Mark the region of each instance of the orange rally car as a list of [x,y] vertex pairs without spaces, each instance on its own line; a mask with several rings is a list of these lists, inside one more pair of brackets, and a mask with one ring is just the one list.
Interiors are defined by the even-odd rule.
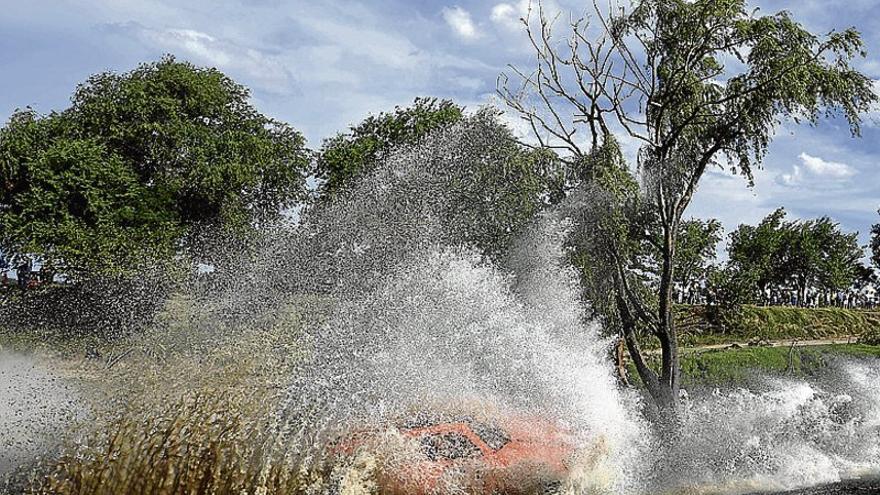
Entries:
[[[567,432],[552,422],[538,417],[518,417],[489,421],[480,421],[468,416],[452,416],[422,414],[389,428],[400,439],[411,447],[402,455],[385,453],[374,478],[380,493],[387,494],[427,495],[455,492],[461,493],[526,494],[554,493],[568,475],[575,449]],[[338,455],[352,455],[365,450],[380,451],[387,446],[387,441],[378,439],[381,435],[376,431],[364,431],[347,436],[332,449]]]

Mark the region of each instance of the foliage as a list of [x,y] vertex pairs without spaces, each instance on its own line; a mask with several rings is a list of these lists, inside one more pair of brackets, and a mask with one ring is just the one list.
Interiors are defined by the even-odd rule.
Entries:
[[[514,236],[521,232],[551,200],[560,180],[562,166],[555,154],[545,149],[534,149],[518,145],[510,129],[499,120],[497,111],[486,108],[464,119],[448,133],[458,141],[455,146],[434,148],[429,142],[425,150],[430,152],[426,171],[434,180],[444,184],[439,190],[450,196],[435,214],[440,215],[447,226],[447,231],[463,237],[464,242],[478,248],[484,253],[497,258],[504,255]],[[446,139],[438,134],[441,143]]]
[[779,278],[778,270],[781,264],[781,252],[784,241],[783,236],[785,211],[780,207],[762,220],[757,226],[741,225],[729,236],[728,252],[729,264],[736,272],[747,275],[756,284],[758,289],[762,291],[767,288]]
[[[583,20],[573,22],[568,43],[560,44],[551,35],[553,25],[538,4],[538,23],[522,20],[538,60],[535,71],[512,70],[521,81],[511,86],[506,74],[499,79],[500,96],[531,125],[537,139],[545,146],[566,149],[575,163],[594,155],[617,127],[641,144],[637,167],[619,167],[639,170],[643,208],[651,212],[645,217],[657,222],[661,236],[656,248],[662,256],[654,297],[642,298],[629,282],[640,277],[644,267],[627,256],[611,257],[616,266],[612,289],[627,346],[642,379],[656,403],[665,409],[674,408],[678,395],[678,359],[676,330],[670,314],[681,219],[707,167],[730,167],[751,181],[753,168],[758,167],[781,120],[817,122],[820,116],[842,115],[857,135],[862,114],[877,100],[870,79],[852,66],[853,57],[864,56],[860,35],[853,29],[831,33],[821,38],[807,31],[786,12],[760,17],[741,0],[639,0],[609,16],[596,7],[594,14],[600,25],[598,31]],[[659,340],[663,357],[657,372],[643,361],[635,333],[644,327]],[[582,125],[590,131],[591,141],[575,138]],[[651,302],[657,302],[657,311],[652,311]],[[591,235],[592,242],[606,243]]]
[[796,287],[802,298],[809,287],[833,292],[850,287],[864,270],[859,261],[863,254],[857,239],[857,233],[841,233],[839,226],[827,217],[803,221],[785,221],[785,210],[780,208],[769,215],[757,226],[740,225],[730,236],[729,251],[729,268],[743,276],[743,280],[753,280],[753,300],[763,298],[764,291],[773,288]]
[[873,267],[860,263],[855,266],[854,282],[853,285],[856,289],[861,289],[872,285],[876,286],[880,281]]
[[[712,261],[716,256],[716,248],[721,239],[723,228],[720,222],[716,219],[702,220],[693,218],[680,223],[676,240],[674,282],[680,286],[694,286],[709,275]],[[656,232],[653,246],[661,245],[660,233]],[[659,263],[662,259],[661,253],[654,251],[653,256]]]
[[303,171],[309,162],[301,135],[288,126],[261,115],[249,104],[249,91],[216,70],[199,68],[167,57],[158,62],[145,64],[125,74],[109,72],[94,75],[76,89],[68,109],[42,116],[29,109],[16,112],[0,133],[0,249],[17,257],[32,256],[42,259],[71,275],[86,271],[116,272],[145,256],[166,257],[177,251],[194,224],[217,224],[226,229],[242,230],[303,196],[304,186]]
[[438,100],[434,98],[416,98],[411,107],[397,107],[391,112],[369,117],[346,133],[341,133],[324,141],[316,162],[316,176],[324,181],[320,188],[320,194],[331,196],[337,193],[346,183],[370,170],[374,164],[380,161],[396,146],[415,143],[433,131],[444,128],[462,120],[464,109],[448,100]]
[[794,279],[796,284],[803,291],[810,287],[819,287],[832,291],[845,289],[851,286],[854,282],[863,252],[858,243],[857,233],[844,233],[839,230],[839,225],[826,216],[818,219],[801,222],[795,234],[789,237],[789,243],[786,267]]
[[[601,319],[605,328],[617,330],[621,328],[628,315],[622,313],[618,303],[619,287],[634,293],[635,297],[646,300],[651,296],[647,286],[649,271],[645,254],[648,250],[644,224],[654,224],[649,212],[645,212],[638,184],[628,171],[617,141],[611,136],[590,154],[579,161],[585,173],[583,179],[586,186],[575,192],[564,205],[564,213],[574,221],[574,227],[568,241],[574,265],[579,269],[586,299],[590,302],[595,317]],[[619,269],[621,265],[642,268],[626,272]],[[648,328],[637,328],[638,333],[647,332]]]
[[724,267],[713,266],[708,270],[706,280],[706,287],[708,295],[706,311],[706,318],[709,323],[716,326],[725,327],[736,326],[735,322],[740,313],[744,304],[754,302],[753,288],[755,283],[751,272],[745,272],[734,270]]
[[[319,217],[332,219],[327,225],[338,225],[341,219],[361,215],[358,225],[370,224],[369,216],[392,210],[398,224],[427,226],[436,223],[439,228],[434,235],[447,237],[440,240],[449,244],[467,244],[496,259],[504,255],[513,237],[534,218],[540,210],[560,196],[559,190],[564,179],[562,165],[553,152],[521,146],[514,138],[510,129],[500,121],[498,112],[491,108],[484,108],[471,115],[460,115],[457,122],[436,128],[418,138],[416,142],[387,142],[389,147],[374,157],[381,162],[362,163],[366,167],[357,171],[359,179],[344,183],[341,175],[322,200],[306,216],[306,220]],[[411,123],[410,111],[422,115],[427,100],[417,100],[417,107],[382,115],[381,121],[392,129],[407,128]],[[333,227],[332,231],[319,234],[324,242],[336,244],[335,250],[350,241],[344,228]],[[361,242],[375,247],[388,239],[360,239]],[[374,117],[356,129],[375,127]],[[402,246],[397,242],[388,250],[399,250]]]

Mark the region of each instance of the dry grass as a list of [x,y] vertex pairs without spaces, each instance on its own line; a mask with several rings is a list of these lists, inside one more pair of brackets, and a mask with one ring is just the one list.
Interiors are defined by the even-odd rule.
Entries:
[[209,494],[218,495],[322,493],[324,473],[317,463],[303,463],[295,444],[288,442],[279,412],[289,381],[291,368],[302,356],[299,335],[302,315],[290,307],[243,330],[225,327],[198,310],[198,301],[174,300],[158,325],[144,334],[114,343],[103,351],[125,357],[108,366],[106,361],[77,360],[68,362],[67,374],[81,385],[93,418],[70,438],[62,454],[41,471],[27,491],[32,494],[92,495],[154,494],[158,495]]
[[33,493],[73,495],[150,494],[212,494],[221,495],[307,493],[320,490],[321,474],[300,469],[296,459],[288,454],[274,433],[275,429],[269,417],[255,418],[247,408],[241,408],[241,398],[220,394],[211,396],[197,395],[174,404],[161,411],[153,411],[148,415],[126,415],[110,425],[107,434],[92,444],[81,446],[62,457],[40,486],[34,487]]

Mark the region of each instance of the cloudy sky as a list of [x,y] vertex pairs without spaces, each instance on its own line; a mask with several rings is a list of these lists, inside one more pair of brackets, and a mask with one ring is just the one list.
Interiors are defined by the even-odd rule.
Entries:
[[[189,0],[0,0],[0,117],[4,120],[18,107],[31,106],[41,112],[64,108],[74,87],[92,73],[107,70],[124,71],[168,52],[198,64],[217,67],[253,90],[254,104],[264,113],[295,125],[316,148],[322,139],[362,119],[366,115],[411,102],[415,96],[449,97],[473,109],[492,100],[497,76],[508,63],[530,67],[529,51],[518,20],[529,0]],[[781,128],[753,188],[748,188],[743,180],[718,170],[707,174],[689,215],[720,218],[729,231],[741,222],[754,223],[780,205],[800,219],[828,214],[849,230],[859,230],[865,242],[870,224],[880,220],[876,212],[880,202],[880,172],[875,164],[880,148],[880,126],[871,119],[860,139],[851,139],[845,122],[826,122],[815,128],[788,126]],[[880,80],[880,0],[764,0],[751,4],[767,12],[787,9],[816,33],[857,25],[866,39],[869,56],[859,65],[870,77]],[[551,3],[565,11],[584,12],[588,1],[555,0]]]

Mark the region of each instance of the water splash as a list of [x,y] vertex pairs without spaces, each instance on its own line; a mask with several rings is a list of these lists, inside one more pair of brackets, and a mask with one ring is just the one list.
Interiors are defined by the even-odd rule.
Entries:
[[[472,163],[493,163],[500,137],[477,122],[466,122],[410,148],[400,150],[348,192],[306,214],[301,226],[280,229],[261,243],[252,258],[218,287],[174,300],[150,330],[124,339],[115,346],[119,360],[93,363],[102,373],[87,386],[102,387],[101,394],[80,394],[77,407],[112,408],[122,404],[139,404],[137,422],[175,402],[172,398],[232,386],[243,399],[225,403],[226,408],[242,406],[235,418],[257,425],[245,431],[268,443],[250,451],[267,471],[275,466],[256,456],[282,457],[281,472],[319,465],[333,436],[357,426],[384,424],[428,410],[449,410],[487,417],[529,413],[561,424],[588,461],[574,471],[567,492],[629,494],[692,491],[734,492],[755,489],[781,489],[824,482],[880,468],[880,385],[875,381],[880,365],[869,362],[841,362],[836,376],[817,382],[769,379],[761,390],[720,390],[687,401],[679,443],[661,446],[640,413],[644,405],[636,392],[618,388],[608,358],[608,339],[588,317],[563,247],[569,225],[551,212],[509,236],[513,247],[499,256],[488,256],[476,246],[491,224],[461,205],[460,186],[468,183]],[[369,490],[383,462],[406,462],[406,456],[383,460],[367,455],[333,468],[330,476],[342,479],[347,493]],[[19,392],[41,390],[30,377],[15,387]],[[41,405],[27,403],[23,410],[33,418]],[[66,392],[53,389],[45,395],[64,401]],[[30,375],[41,383],[54,383],[49,375]],[[243,434],[230,440],[247,444],[255,440]],[[382,440],[394,444],[394,431],[384,431]],[[327,485],[316,482],[312,491],[322,491]]]
[[58,448],[64,431],[80,418],[82,413],[77,404],[77,395],[49,365],[31,357],[0,351],[0,437],[0,478],[18,468],[38,462],[44,454]]
[[675,469],[657,474],[653,482],[660,487],[688,487],[735,493],[750,491],[787,490],[880,473],[880,415],[880,391],[875,378],[880,369],[876,362],[839,360],[824,379],[811,382],[767,377],[762,391],[739,389],[715,392],[686,402],[681,439],[669,456]]
[[[644,424],[635,414],[637,398],[618,389],[607,358],[609,342],[586,316],[575,274],[562,247],[568,226],[549,214],[521,233],[502,260],[487,258],[467,241],[475,236],[475,225],[463,226],[468,214],[450,215],[458,206],[453,186],[461,177],[437,175],[424,163],[441,170],[460,170],[466,176],[469,153],[480,154],[466,139],[472,129],[455,128],[417,147],[396,152],[382,169],[364,180],[349,194],[313,213],[303,231],[339,264],[304,270],[327,284],[326,298],[331,309],[324,322],[307,330],[308,357],[298,369],[283,415],[297,419],[289,430],[304,433],[306,448],[320,449],[326,440],[313,430],[359,422],[382,423],[420,410],[455,405],[473,415],[506,410],[553,419],[572,431],[581,449],[593,449],[600,442],[609,452],[603,468],[619,475],[607,477],[607,488],[622,490],[629,482],[627,458],[648,435]],[[303,267],[315,249],[294,238],[295,249],[286,247],[281,250],[292,255],[285,264]],[[283,285],[304,287],[300,280]]]

